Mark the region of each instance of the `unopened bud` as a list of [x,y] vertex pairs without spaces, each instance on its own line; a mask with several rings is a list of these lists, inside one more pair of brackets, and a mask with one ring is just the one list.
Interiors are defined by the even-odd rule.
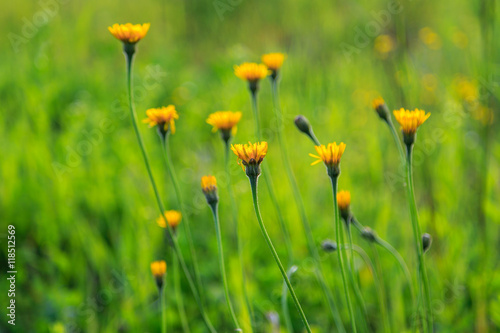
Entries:
[[328,253],[333,252],[337,250],[337,246],[336,242],[332,241],[328,239],[322,242],[321,246],[323,250],[324,251]]
[[432,242],[432,237],[430,234],[426,233],[425,232],[422,236],[422,241],[423,251],[424,253],[428,251],[431,246]]

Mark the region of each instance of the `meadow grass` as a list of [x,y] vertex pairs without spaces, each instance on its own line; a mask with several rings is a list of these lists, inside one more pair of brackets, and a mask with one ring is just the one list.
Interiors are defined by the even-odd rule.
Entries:
[[[156,220],[158,211],[129,118],[124,61],[120,44],[105,30],[110,24],[152,22],[149,33],[139,44],[134,66],[135,108],[140,120],[149,108],[175,104],[179,114],[171,152],[191,226],[207,314],[218,332],[230,331],[234,325],[227,310],[217,257],[216,233],[199,184],[200,176],[210,173],[222,180],[226,174],[220,139],[205,122],[208,115],[218,110],[235,110],[243,113],[234,142],[255,141],[254,120],[246,86],[233,74],[233,65],[248,61],[258,62],[265,52],[286,52],[287,56],[281,71],[280,98],[288,154],[318,251],[323,238],[334,238],[332,195],[324,174],[311,166],[312,143],[292,125],[296,114],[306,115],[321,142],[346,142],[339,187],[351,190],[357,220],[371,228],[401,254],[410,269],[415,291],[417,259],[405,189],[405,171],[391,133],[372,108],[372,99],[382,96],[392,110],[421,108],[433,114],[418,131],[413,163],[415,195],[421,229],[433,236],[433,245],[425,255],[435,332],[494,332],[500,330],[500,281],[497,245],[500,240],[498,106],[496,16],[492,1],[402,2],[402,11],[390,15],[378,34],[360,34],[369,22],[376,26],[379,11],[388,10],[387,1],[331,2],[295,0],[281,1],[223,2],[231,9],[222,13],[212,2],[194,1],[150,2],[146,3],[94,1],[59,3],[46,23],[24,34],[23,25],[47,6],[25,0],[4,4],[0,24],[5,37],[0,66],[1,125],[0,210],[4,236],[9,224],[15,225],[17,262],[16,327],[0,321],[1,332],[159,332],[158,291],[148,265],[154,260],[167,260],[165,289],[167,329],[171,332],[183,331],[175,294],[174,261]],[[277,311],[285,328],[281,302],[283,279],[269,253],[254,215],[249,182],[234,158],[228,165],[236,202],[247,291],[253,311],[247,311],[242,290],[241,269],[228,191],[221,182],[220,224],[222,231],[229,290],[232,294],[234,310],[242,327],[252,327],[255,332],[269,332],[268,312]],[[312,328],[327,333],[336,329],[318,280],[294,197],[282,164],[270,85],[262,81],[259,100],[262,135],[270,147],[264,163],[273,176],[276,198],[288,227],[297,270],[290,279]],[[379,250],[381,273],[376,276],[385,287],[391,331],[410,331],[413,320],[421,323],[413,307],[406,276],[392,254]],[[370,331],[385,332],[376,284],[369,264],[354,255],[354,265],[368,313],[366,320]],[[139,125],[166,208],[177,202],[155,131]],[[346,330],[351,328],[336,254],[319,252],[319,260]],[[280,257],[287,258],[286,246],[273,203],[265,190],[259,191],[259,203],[266,227]],[[178,269],[180,293],[191,333],[207,330],[182,270]],[[388,35],[395,48],[386,54],[376,48],[377,35]],[[188,239],[182,232],[178,234],[179,247],[192,271]],[[363,248],[371,259],[375,258],[370,244],[353,231],[353,245]],[[288,297],[291,325],[299,332],[302,320]],[[23,37],[21,44],[11,44],[10,33]],[[1,262],[6,262],[6,246],[0,247]],[[7,280],[0,280],[0,292],[8,290]],[[355,47],[347,58],[345,44]]]

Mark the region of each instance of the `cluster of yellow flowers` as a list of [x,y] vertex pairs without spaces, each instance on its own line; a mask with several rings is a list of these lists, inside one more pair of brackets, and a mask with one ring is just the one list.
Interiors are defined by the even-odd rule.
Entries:
[[[333,185],[335,179],[336,205],[339,209],[344,220],[351,219],[350,211],[351,195],[349,191],[336,192],[336,179],[340,173],[339,165],[346,148],[345,142],[322,144],[314,137],[310,124],[304,118],[299,118],[298,126],[301,131],[309,135],[316,143],[314,147],[317,154],[308,154],[315,159],[310,165],[315,165],[321,162],[326,166]],[[274,84],[279,71],[283,65],[286,55],[282,53],[271,53],[262,55],[262,64],[247,62],[234,66],[234,72],[237,77],[249,83],[252,93],[256,93],[258,81],[269,76]],[[237,158],[237,162],[247,174],[248,178],[255,182],[260,173],[260,165],[268,153],[268,143],[263,141],[245,144],[231,144],[230,148]],[[430,116],[430,114],[418,109],[410,110],[402,108],[392,112],[399,125],[408,148],[413,144],[417,130]],[[229,150],[229,139],[237,133],[237,126],[241,119],[243,113],[239,111],[218,111],[209,115],[205,122],[212,126],[214,132],[219,131]],[[142,121],[152,127],[157,126],[158,130],[165,136],[170,133],[175,135],[175,121],[180,118],[174,105],[169,105],[165,107],[153,108],[146,110],[147,118]],[[108,28],[113,35],[127,46],[133,48],[136,43],[145,37],[150,27],[150,23],[133,25],[128,23],[123,25],[116,24]],[[201,187],[209,205],[215,210],[218,202],[217,189],[217,180],[213,175],[201,177]],[[157,220],[158,226],[175,232],[182,219],[181,211],[167,210]],[[372,106],[381,118],[389,124],[396,133],[392,124],[390,112],[384,100],[379,97],[372,101]],[[161,289],[166,271],[166,261],[156,261],[151,263],[151,271]],[[420,37],[429,47],[436,48],[440,47],[439,36],[430,30],[421,29]],[[394,47],[392,39],[388,36],[379,36],[376,45],[376,50],[380,53],[385,55],[391,51]],[[189,224],[185,216],[184,226]],[[262,223],[258,213],[258,220]],[[304,321],[307,327],[307,322],[304,317]],[[398,141],[397,134],[394,134]]]

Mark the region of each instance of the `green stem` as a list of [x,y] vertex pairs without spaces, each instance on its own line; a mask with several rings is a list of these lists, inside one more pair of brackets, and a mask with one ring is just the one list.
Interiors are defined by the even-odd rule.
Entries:
[[[129,100],[129,105],[130,113],[134,129],[143,157],[144,161],[154,192],[160,214],[163,217],[165,209],[156,184],[145,148],[138,126],[137,117],[134,108],[132,93],[132,68],[133,52],[128,53],[125,53],[127,62],[127,80]],[[197,291],[185,262],[172,229],[166,222],[168,232],[173,241],[173,248],[180,263],[195,299],[197,303],[205,323],[210,332],[216,332],[205,312]]]
[[180,319],[183,330],[184,333],[189,333],[190,331],[184,306],[180,284],[179,265],[177,258],[173,255],[173,264],[174,286],[176,298],[176,301]]
[[166,333],[167,332],[166,317],[166,310],[164,285],[159,291],[160,303],[161,311],[162,329],[162,333]]
[[345,247],[343,246],[344,242],[341,242],[341,236],[343,239],[343,233],[341,229],[341,222],[339,218],[339,214],[337,202],[337,185],[338,177],[331,176],[331,182],[333,194],[334,218],[336,229],[336,241],[338,245],[338,249],[337,253],[340,266],[343,284],[344,292],[351,322],[352,332],[357,332],[356,327],[354,314],[348,289],[346,272],[345,267],[344,260],[343,256],[345,256]]
[[[280,208],[278,202],[276,195],[274,191],[274,187],[271,176],[270,172],[265,164],[261,166],[263,171],[262,175],[266,184],[268,190],[269,196],[275,208],[277,214],[280,227],[282,231],[290,266],[293,264],[294,260],[292,247],[291,238]],[[258,109],[257,96],[256,92],[254,93],[251,92],[252,108],[254,115],[256,124],[255,129],[258,141],[262,141],[262,136]]]
[[285,270],[282,265],[278,255],[268,234],[265,226],[262,219],[258,203],[257,188],[257,184],[258,178],[254,176],[249,178],[252,191],[253,203],[256,216],[260,227],[264,237],[269,247],[281,273],[283,278],[285,281],[302,320],[308,333],[311,333],[311,329],[308,323],[307,319],[293,288],[289,280]]
[[389,127],[389,128],[394,139],[396,145],[398,149],[398,151],[400,155],[401,160],[404,164],[405,160],[405,153],[404,153],[401,141],[394,125],[390,117],[386,122]]
[[385,289],[383,278],[383,272],[377,248],[371,242],[371,246],[373,254],[376,267],[376,274],[374,271],[374,275],[382,277],[378,280],[377,286],[378,286],[377,290],[379,291],[379,304],[383,322],[384,330],[386,332],[392,332],[391,327],[389,323],[390,322],[387,311],[387,305],[385,299],[386,294]]
[[[410,292],[413,306],[416,311],[418,308],[412,281],[411,275],[407,265],[405,261],[398,251],[389,243],[376,235],[375,242],[387,251],[395,258],[404,274],[407,280],[408,288]],[[364,227],[355,217],[351,217],[351,221],[356,228],[357,228],[361,233]],[[416,331],[415,322],[409,318],[411,322],[411,326],[413,326],[413,331]]]
[[[281,300],[282,310],[285,320],[286,327],[288,332],[292,333],[293,331],[293,327],[290,315],[287,298],[288,294],[287,286],[285,282],[286,281],[283,281],[282,290],[282,296]],[[297,268],[296,266],[291,266],[287,273],[288,278],[291,279],[291,275],[294,273]]]
[[[337,328],[341,332],[345,332],[345,330],[337,307],[333,301],[333,297],[331,292],[325,282],[321,270],[319,263],[319,257],[315,248],[313,237],[302,197],[295,177],[291,165],[288,155],[286,144],[282,131],[283,125],[283,117],[279,100],[279,91],[277,83],[277,78],[271,80],[272,91],[275,114],[277,121],[277,126],[276,131],[280,147],[281,156],[287,175],[302,223],[310,253],[315,259],[316,274],[326,298],[331,313]],[[319,142],[311,131],[310,138],[319,146]]]
[[182,223],[188,244],[189,249],[193,264],[194,271],[194,275],[201,301],[204,301],[203,287],[199,271],[197,258],[196,254],[192,235],[191,230],[189,218],[183,202],[182,195],[175,171],[174,166],[172,162],[169,141],[170,133],[170,129],[163,138],[162,136],[162,144],[164,149],[165,155],[165,159],[169,175],[175,191],[178,205],[182,214],[183,222]]
[[244,300],[250,320],[250,328],[254,327],[253,321],[254,317],[253,309],[247,292],[246,281],[246,275],[244,267],[243,248],[243,243],[239,229],[238,215],[237,210],[237,205],[232,187],[232,183],[229,164],[230,160],[229,156],[230,154],[230,150],[229,139],[225,143],[225,168],[227,180],[227,191],[228,191],[231,203],[231,208],[237,243],[237,250],[239,259],[241,274],[241,286],[243,294]]
[[418,220],[418,216],[414,194],[413,178],[412,171],[412,150],[413,146],[409,145],[407,148],[407,160],[406,164],[407,176],[407,192],[412,224],[418,259],[418,266],[420,273],[418,277],[421,282],[421,290],[424,307],[424,316],[423,320],[428,331],[433,331],[431,302],[430,301],[430,294],[424,256],[423,252],[421,231]]
[[214,203],[209,205],[211,209],[215,225],[217,242],[218,243],[219,261],[220,272],[223,282],[226,301],[228,308],[234,324],[236,331],[241,331],[240,326],[236,317],[232,304],[230,297],[225,268],[223,246],[222,241],[220,224],[218,212],[218,203]]
[[[355,294],[356,300],[360,307],[361,307],[361,311],[363,319],[363,325],[365,326],[365,330],[368,331],[367,322],[368,317],[365,303],[359,285],[358,280],[354,273],[355,272],[354,263],[353,247],[352,238],[352,234],[350,225],[347,225],[347,231],[350,251],[349,260],[349,275],[352,286]],[[341,232],[342,240],[343,244],[345,242],[343,232]]]

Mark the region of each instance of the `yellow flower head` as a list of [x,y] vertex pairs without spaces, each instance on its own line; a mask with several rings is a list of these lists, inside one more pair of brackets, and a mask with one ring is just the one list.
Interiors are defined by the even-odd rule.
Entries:
[[268,54],[264,54],[262,57],[262,61],[270,70],[274,71],[278,71],[281,67],[286,57],[286,55],[282,53],[270,53]]
[[385,104],[385,102],[383,98],[379,97],[377,98],[375,98],[372,102],[372,106],[375,110],[376,109],[380,107]]
[[215,176],[209,175],[205,176],[204,175],[201,179],[201,184],[202,190],[205,194],[216,191],[217,189],[217,182]]
[[217,111],[217,112],[210,114],[206,121],[209,124],[213,126],[213,132],[216,132],[218,130],[225,131],[228,135],[230,131],[232,135],[235,135],[237,130],[237,125],[241,118],[242,114],[241,112],[223,111]]
[[170,105],[166,107],[148,109],[146,112],[147,118],[143,119],[143,123],[149,123],[149,127],[153,127],[157,125],[160,126],[160,130],[166,132],[170,130],[173,135],[175,132],[175,119],[178,119],[179,117],[176,110],[174,105]]
[[372,101],[372,106],[379,116],[382,119],[386,121],[390,120],[389,119],[389,110],[384,100],[380,97],[375,99]]
[[400,110],[396,110],[393,112],[396,119],[401,126],[401,129],[405,135],[414,135],[420,125],[424,123],[430,116],[430,112],[426,114],[424,110],[416,109],[412,111],[401,108]]
[[112,35],[123,42],[132,44],[136,43],[140,40],[145,37],[150,27],[150,23],[140,24],[134,24],[128,23],[126,24],[115,24],[108,28]]
[[211,205],[215,204],[218,202],[217,187],[217,182],[215,177],[211,175],[207,175],[209,176],[203,176],[201,179],[201,184],[202,190],[205,195],[208,204]]
[[392,37],[388,35],[378,35],[374,42],[374,49],[377,53],[377,54],[381,59],[385,59],[387,58],[389,53],[394,49],[395,45],[395,44]]
[[337,166],[339,163],[343,153],[344,153],[346,146],[342,141],[338,146],[335,141],[334,143],[329,143],[325,148],[325,145],[315,146],[315,148],[319,156],[313,154],[309,154],[310,156],[319,159],[311,163],[312,166],[323,161],[327,167],[332,166]]
[[247,62],[237,66],[236,64],[234,67],[235,75],[241,79],[251,82],[256,82],[264,78],[269,74],[269,70],[266,66],[262,64],[252,63],[247,63]]
[[165,218],[170,227],[174,230],[175,230],[180,223],[182,218],[182,214],[178,211],[174,210],[164,211],[164,217],[160,216],[157,220],[157,223],[160,227],[165,228],[167,227],[165,222]]
[[158,261],[155,261],[151,263],[151,271],[154,277],[157,278],[161,278],[166,274],[166,270],[167,266],[166,267],[166,262],[162,260]]
[[239,144],[231,145],[231,149],[238,159],[238,163],[246,172],[248,176],[258,176],[260,173],[260,165],[267,153],[268,146],[268,142],[259,142],[252,144],[250,141],[249,144]]
[[350,204],[351,200],[351,195],[349,191],[342,190],[337,193],[337,203],[340,210],[345,210],[349,209]]

